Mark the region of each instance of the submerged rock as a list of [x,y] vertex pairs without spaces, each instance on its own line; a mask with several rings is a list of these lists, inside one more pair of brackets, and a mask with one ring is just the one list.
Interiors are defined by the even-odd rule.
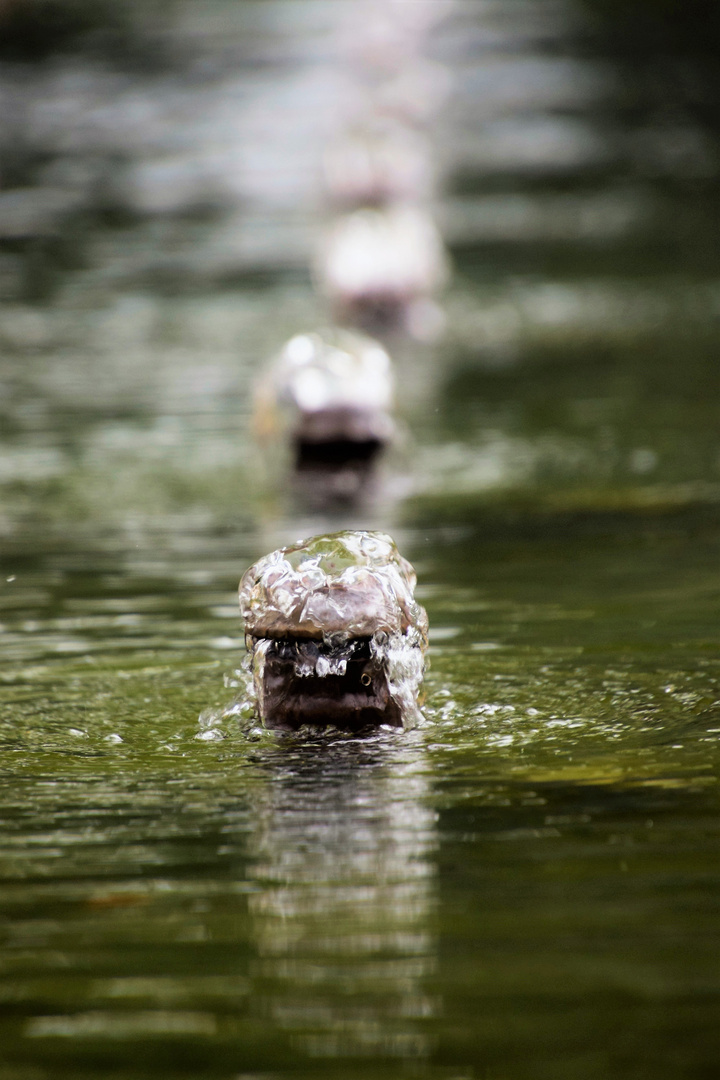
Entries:
[[390,537],[378,532],[350,531],[314,537],[268,554],[247,570],[239,585],[240,610],[244,620],[258,711],[266,728],[295,730],[304,724],[357,730],[372,725],[411,726],[419,716],[417,694],[423,676],[428,623],[425,611],[414,599],[415,574],[409,562],[402,557]]

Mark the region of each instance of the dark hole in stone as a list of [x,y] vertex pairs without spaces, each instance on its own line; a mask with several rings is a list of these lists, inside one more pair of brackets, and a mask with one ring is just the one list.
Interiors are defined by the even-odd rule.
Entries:
[[[390,696],[386,671],[381,661],[370,653],[370,638],[358,638],[343,646],[335,647],[324,643],[289,638],[272,641],[265,656],[261,708],[265,726],[272,729],[296,730],[305,724],[321,727],[331,726],[356,731],[381,724],[402,727],[402,719],[399,704]],[[341,656],[347,660],[345,673],[341,675],[298,674],[297,665],[300,659],[300,649],[314,656],[324,655],[332,659]]]
[[296,466],[298,470],[326,467],[326,468],[370,464],[384,446],[380,440],[371,438],[359,440],[337,438],[323,441],[315,441],[300,439],[296,440]]

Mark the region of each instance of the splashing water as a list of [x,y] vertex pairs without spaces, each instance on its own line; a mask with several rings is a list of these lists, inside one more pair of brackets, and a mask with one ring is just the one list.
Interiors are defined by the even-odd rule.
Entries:
[[355,729],[372,724],[413,727],[421,717],[417,700],[425,666],[424,654],[427,646],[427,615],[414,598],[415,573],[390,538],[381,533],[345,532],[312,538],[268,554],[246,572],[239,586],[240,607],[245,623],[249,653],[238,677],[238,697],[219,717],[205,714],[205,730],[214,730],[217,721],[233,715],[261,719],[266,727],[296,729],[306,723]]

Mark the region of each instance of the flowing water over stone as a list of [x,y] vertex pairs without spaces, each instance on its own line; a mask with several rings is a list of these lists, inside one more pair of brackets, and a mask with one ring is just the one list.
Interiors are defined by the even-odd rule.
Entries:
[[[415,121],[435,152],[432,209],[452,254],[441,337],[385,341],[396,368],[399,444],[366,505],[325,510],[259,475],[250,435],[253,385],[285,342],[329,323],[309,270],[329,214],[322,188],[322,154],[357,107],[346,57],[367,9],[359,1],[151,4],[115,53],[97,35],[33,63],[3,50],[0,122],[0,349],[0,773],[0,1080],[113,1077],[480,1079],[714,1077],[718,1059],[718,776],[720,765],[720,451],[718,401],[717,137],[697,83],[614,53],[591,21],[604,4],[449,2],[434,29],[418,100],[441,112]],[[422,722],[412,731],[273,733],[231,710],[246,652],[236,593],[240,575],[261,556],[300,537],[347,528],[385,530],[413,564],[431,628]]]
[[296,730],[307,723],[355,731],[385,725],[409,729],[422,719],[417,699],[424,671],[424,654],[428,644],[428,615],[413,597],[417,578],[410,564],[401,556],[389,535],[358,529],[313,537],[267,555],[246,571],[239,585],[239,598],[253,678],[239,707],[252,703],[259,718],[267,728]]

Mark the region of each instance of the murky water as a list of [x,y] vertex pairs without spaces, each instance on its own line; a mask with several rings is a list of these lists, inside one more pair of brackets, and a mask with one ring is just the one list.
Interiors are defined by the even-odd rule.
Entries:
[[[434,33],[433,58],[452,67],[451,95],[429,133],[439,164],[437,213],[454,259],[443,338],[431,343],[394,342],[404,435],[367,505],[328,516],[259,476],[248,432],[253,379],[288,337],[328,321],[307,269],[325,216],[317,165],[346,103],[346,72],[338,60],[361,4],[275,2],[174,9],[172,31],[161,25],[162,57],[133,70],[104,58],[53,57],[39,68],[2,67],[4,179],[0,200],[2,451],[0,458],[0,908],[0,1077],[4,1080],[83,1077],[425,1077],[435,1079],[714,1077],[720,1055],[718,903],[720,720],[720,440],[717,355],[720,276],[713,237],[712,133],[682,114],[633,113],[611,58],[586,48],[580,8],[558,4],[453,4]],[[347,525],[388,530],[414,566],[431,627],[423,722],[416,730],[279,736],[226,717],[217,740],[200,739],[199,714],[231,702],[244,652],[236,583],[256,557],[300,536]]]

